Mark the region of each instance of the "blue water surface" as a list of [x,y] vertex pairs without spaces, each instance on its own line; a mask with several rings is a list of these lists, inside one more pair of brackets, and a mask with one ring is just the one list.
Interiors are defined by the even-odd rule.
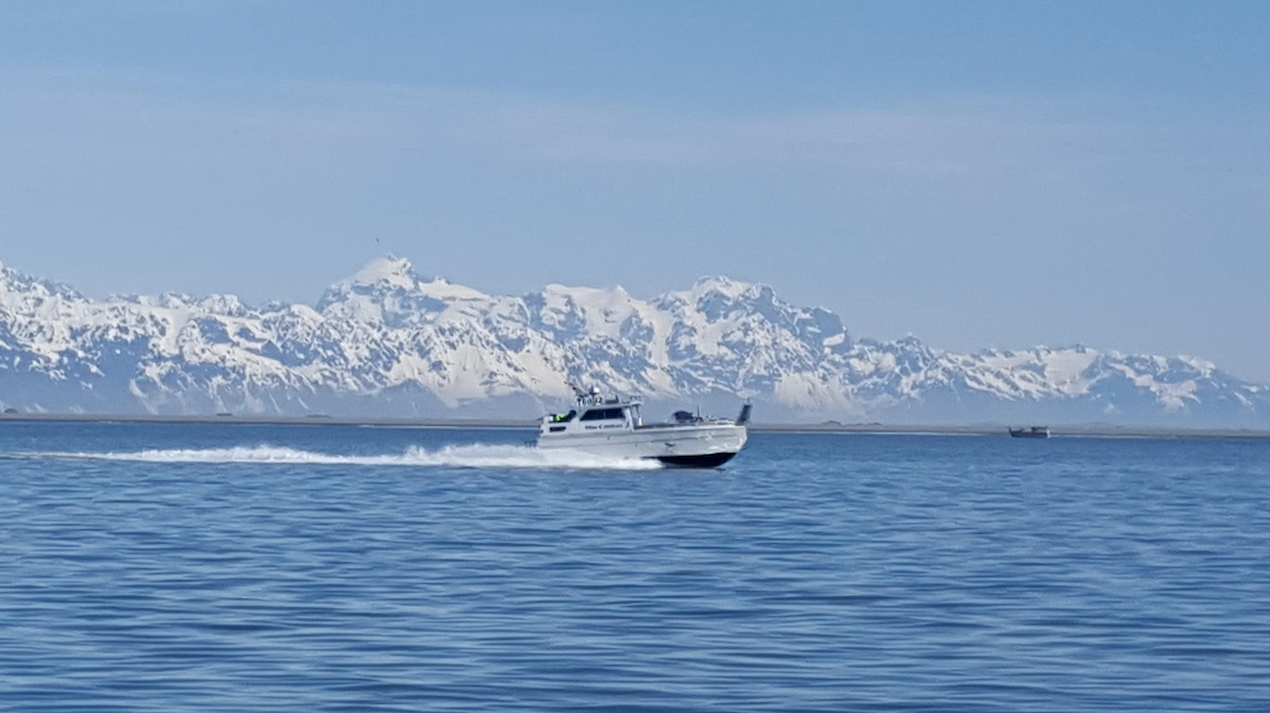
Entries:
[[620,463],[546,464],[522,447],[531,432],[252,425],[0,423],[0,711],[1023,711],[1270,711],[1270,442],[1259,440],[1111,439],[755,434],[748,449],[721,471],[628,470]]

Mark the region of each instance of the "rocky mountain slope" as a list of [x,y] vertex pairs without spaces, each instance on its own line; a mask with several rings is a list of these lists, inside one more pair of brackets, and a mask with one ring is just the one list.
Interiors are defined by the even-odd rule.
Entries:
[[405,259],[381,258],[328,289],[316,304],[245,305],[232,295],[132,297],[91,300],[64,285],[28,276],[0,264],[0,405],[21,410],[93,412],[327,414],[395,416],[470,416],[531,417],[568,399],[570,380],[643,397],[656,407],[699,403],[718,412],[730,412],[742,398],[752,399],[764,419],[919,422],[1096,422],[1201,426],[1270,426],[1270,388],[1233,378],[1206,361],[1191,358],[1130,355],[1081,347],[959,354],[940,351],[911,338],[890,342],[853,339],[833,312],[786,304],[769,287],[716,277],[703,278],[690,288],[644,301],[619,288],[601,289],[554,285],[524,296],[491,295],[438,278],[419,277]]

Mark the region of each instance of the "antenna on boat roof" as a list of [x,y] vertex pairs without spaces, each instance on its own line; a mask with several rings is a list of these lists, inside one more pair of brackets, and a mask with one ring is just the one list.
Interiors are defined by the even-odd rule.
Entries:
[[584,402],[589,405],[599,404],[603,401],[600,390],[598,386],[593,386],[588,389],[583,388],[571,382],[567,382],[574,392],[576,398],[580,403]]

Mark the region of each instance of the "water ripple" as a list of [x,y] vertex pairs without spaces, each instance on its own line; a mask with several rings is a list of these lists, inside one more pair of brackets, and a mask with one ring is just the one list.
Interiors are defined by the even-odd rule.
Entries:
[[1030,443],[984,438],[757,435],[744,454],[722,471],[625,471],[620,464],[532,462],[519,433],[322,428],[13,424],[0,438],[0,710],[95,711],[505,711],[928,711],[1265,710],[1270,680],[1270,443],[1236,441],[1064,440]]

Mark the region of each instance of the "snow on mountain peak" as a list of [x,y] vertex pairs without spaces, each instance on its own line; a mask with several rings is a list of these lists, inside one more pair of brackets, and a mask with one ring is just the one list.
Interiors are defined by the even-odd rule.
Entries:
[[432,298],[443,301],[456,300],[490,300],[491,296],[478,290],[463,285],[452,283],[444,277],[436,277],[426,282],[419,282],[416,287],[419,292]]
[[623,287],[617,286],[606,288],[584,287],[574,287],[553,283],[544,287],[543,294],[550,302],[561,300],[571,300],[584,309],[612,309],[629,303],[633,300]]
[[42,301],[52,298],[60,298],[67,301],[82,301],[86,299],[83,295],[67,285],[50,280],[37,278],[26,274],[0,263],[0,295],[7,295],[14,300],[20,297],[27,302],[34,300]]
[[416,274],[412,262],[408,259],[389,255],[373,259],[350,278],[338,283],[333,287],[363,293],[367,289],[380,289],[386,286],[392,290],[403,290],[443,302],[454,300],[489,300],[490,296],[472,288],[453,283],[443,277],[423,278]]
[[688,290],[669,291],[655,301],[661,308],[673,310],[681,309],[685,306],[691,310],[704,308],[709,312],[716,312],[725,306],[732,306],[751,294],[760,294],[763,286],[731,279],[725,276],[707,276],[699,278]]
[[720,293],[734,300],[757,286],[755,284],[732,279],[726,276],[703,276],[697,280],[689,291],[696,298],[712,293]]
[[373,258],[348,281],[352,284],[369,285],[384,283],[407,289],[412,289],[417,281],[411,261],[406,258],[398,258],[392,255]]
[[620,285],[610,288],[572,287],[553,283],[546,286],[540,295],[544,322],[558,326],[572,314],[579,314],[585,325],[585,331],[595,335],[616,339],[620,338],[622,329],[632,317],[639,319],[641,313],[650,311],[646,302],[632,298]]

